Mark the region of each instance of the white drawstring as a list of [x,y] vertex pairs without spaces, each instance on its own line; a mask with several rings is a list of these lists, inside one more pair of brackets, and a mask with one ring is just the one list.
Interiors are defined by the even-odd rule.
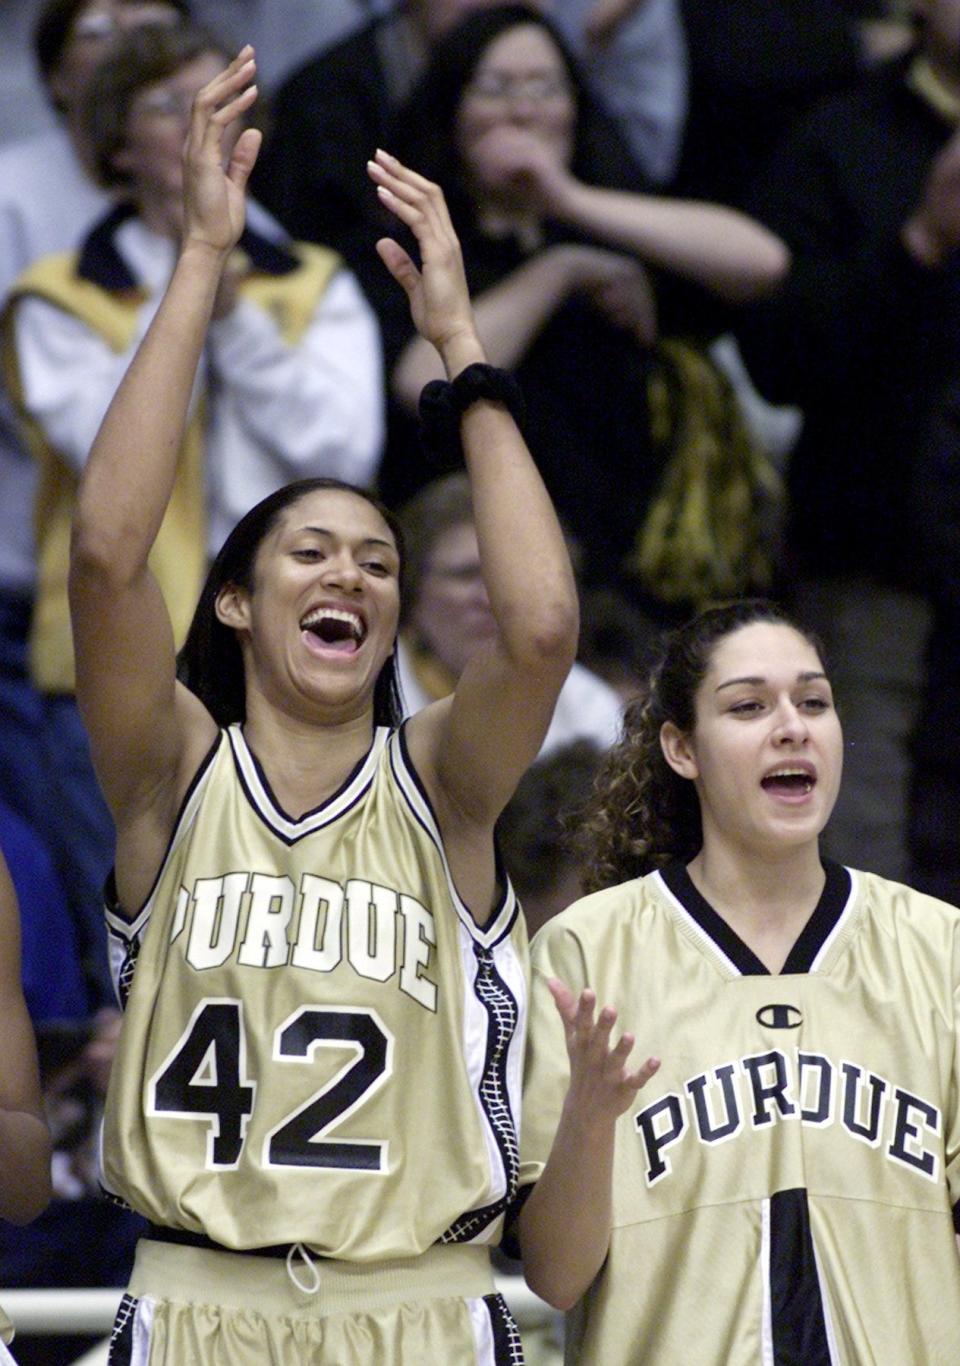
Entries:
[[[299,1242],[290,1247],[286,1259],[286,1266],[288,1275],[295,1286],[303,1293],[309,1296],[313,1296],[319,1292],[321,1284],[320,1274],[310,1252]],[[312,1284],[305,1284],[298,1276],[294,1263],[295,1255],[299,1254],[302,1264],[308,1268],[312,1278]]]

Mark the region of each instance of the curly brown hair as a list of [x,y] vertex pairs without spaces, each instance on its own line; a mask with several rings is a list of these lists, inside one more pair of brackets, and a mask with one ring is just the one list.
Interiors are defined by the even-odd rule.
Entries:
[[660,655],[651,672],[645,689],[625,710],[622,737],[603,760],[576,836],[583,866],[585,890],[594,891],[643,875],[676,859],[689,860],[698,852],[703,838],[699,803],[693,783],[677,774],[667,763],[660,744],[661,726],[670,720],[685,735],[694,729],[696,695],[718,642],[739,629],[758,621],[791,626],[809,641],[823,661],[822,645],[773,601],[750,598],[710,607],[664,637]]

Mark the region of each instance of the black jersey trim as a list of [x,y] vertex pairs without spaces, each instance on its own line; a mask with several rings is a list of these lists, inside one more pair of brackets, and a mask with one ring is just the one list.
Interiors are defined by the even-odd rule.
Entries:
[[440,1243],[471,1242],[481,1236],[490,1225],[510,1208],[516,1196],[520,1164],[517,1124],[512,1108],[508,1076],[511,1050],[521,1019],[520,1005],[499,972],[494,950],[475,943],[473,947],[476,971],[472,985],[474,994],[487,1015],[486,1045],[483,1066],[475,1094],[499,1154],[505,1194],[487,1205],[470,1210],[460,1215],[441,1237]]
[[775,1193],[769,1200],[768,1286],[773,1357],[776,1366],[832,1366],[825,1311],[810,1223],[806,1189],[797,1188]]
[[522,1342],[519,1328],[503,1296],[499,1293],[483,1296],[483,1303],[489,1314],[493,1344],[493,1366],[523,1366],[524,1360]]
[[[685,864],[678,861],[665,866],[658,873],[671,894],[702,931],[742,975],[771,975],[768,969],[702,895],[693,883]],[[818,903],[787,957],[780,975],[807,973],[811,970],[818,955],[850,905],[853,884],[850,872],[843,866],[824,859],[825,882]]]
[[232,724],[228,731],[237,777],[250,807],[273,834],[288,847],[332,824],[356,806],[367,793],[374,780],[381,755],[389,734],[386,727],[376,727],[369,749],[358,761],[336,791],[315,807],[296,818],[285,812],[272,790],[261,763],[248,744],[239,724]]
[[460,920],[475,940],[487,947],[493,947],[509,936],[520,912],[519,903],[502,860],[497,841],[493,840],[496,886],[503,890],[485,926],[479,925],[473,913],[458,891],[450,869],[435,809],[409,753],[405,720],[389,740],[391,765],[399,788],[414,819],[435,845],[442,859],[449,890]]
[[107,1362],[109,1366],[129,1366],[133,1361],[133,1337],[136,1313],[140,1300],[124,1292],[116,1314],[109,1341]]
[[187,788],[177,813],[165,850],[149,892],[136,912],[128,913],[120,903],[116,887],[115,868],[111,868],[107,876],[104,889],[104,904],[109,928],[120,938],[129,938],[142,928],[140,921],[149,906],[159,884],[172,852],[182,832],[182,827],[194,795],[202,780],[208,773],[223,740],[224,732],[220,729],[199,765]]

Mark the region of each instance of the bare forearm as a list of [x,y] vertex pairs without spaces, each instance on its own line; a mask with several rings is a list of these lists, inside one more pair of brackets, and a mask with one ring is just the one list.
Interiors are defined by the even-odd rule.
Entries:
[[20,1111],[0,1111],[0,1217],[17,1224],[24,1224],[37,1217],[49,1202],[51,1191],[51,1176],[50,1172],[51,1146],[50,1135],[44,1122],[36,1115]]
[[[555,247],[542,252],[514,271],[500,283],[474,298],[472,304],[477,332],[490,363],[512,370],[521,362],[534,339],[574,286],[573,257],[565,248]],[[426,383],[443,375],[442,364],[434,347],[418,336],[412,340],[400,356],[394,369],[393,382],[394,393],[409,411],[416,411],[420,392]]]
[[522,1210],[519,1227],[525,1277],[532,1290],[558,1309],[568,1310],[582,1297],[603,1265],[609,1246],[611,1219],[611,1195],[615,1124],[610,1121],[590,1129],[564,1111],[545,1170]]
[[756,221],[735,210],[718,205],[609,190],[572,182],[566,189],[559,212],[566,222],[595,236],[599,241],[631,250],[648,263],[700,283],[731,302],[747,300],[773,289],[786,274],[790,255],[781,240]]
[[91,536],[100,544],[108,537],[110,555],[133,572],[144,564],[156,536],[171,494],[195,375],[211,313],[224,257],[208,247],[186,247],[181,256],[162,303],[109,408],[96,438],[80,486],[75,528],[78,541]]

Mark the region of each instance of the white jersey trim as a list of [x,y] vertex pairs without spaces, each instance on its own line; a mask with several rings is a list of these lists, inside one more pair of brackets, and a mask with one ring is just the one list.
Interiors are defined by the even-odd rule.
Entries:
[[651,873],[652,880],[661,894],[675,910],[684,924],[700,944],[707,948],[727,972],[736,977],[742,976],[741,971],[677,898],[666,884],[659,871]]
[[361,799],[373,782],[384,746],[390,733],[388,727],[376,727],[369,751],[338,792],[317,808],[296,819],[290,817],[280,809],[266,783],[263,773],[248,746],[239,723],[234,723],[227,731],[241,784],[250,804],[271,831],[286,843],[292,843],[325,827],[334,822]]
[[762,1366],[775,1366],[772,1320],[772,1300],[770,1270],[771,1228],[771,1206],[770,1197],[761,1200],[761,1226],[760,1271],[762,1291],[761,1356]]
[[813,972],[819,969],[841,933],[852,918],[859,894],[859,874],[854,870],[846,866],[846,871],[850,879],[850,889],[847,900],[842,910],[830,932],[825,939],[810,965],[809,971]]
[[417,775],[405,754],[401,730],[391,736],[389,754],[396,782],[413,815],[435,845],[441,859],[451,900],[461,922],[472,938],[483,947],[489,947],[508,935],[518,911],[517,899],[509,880],[505,877],[505,891],[499,907],[485,926],[480,927],[459,894],[454,882],[447,858],[442,837],[431,806]]

